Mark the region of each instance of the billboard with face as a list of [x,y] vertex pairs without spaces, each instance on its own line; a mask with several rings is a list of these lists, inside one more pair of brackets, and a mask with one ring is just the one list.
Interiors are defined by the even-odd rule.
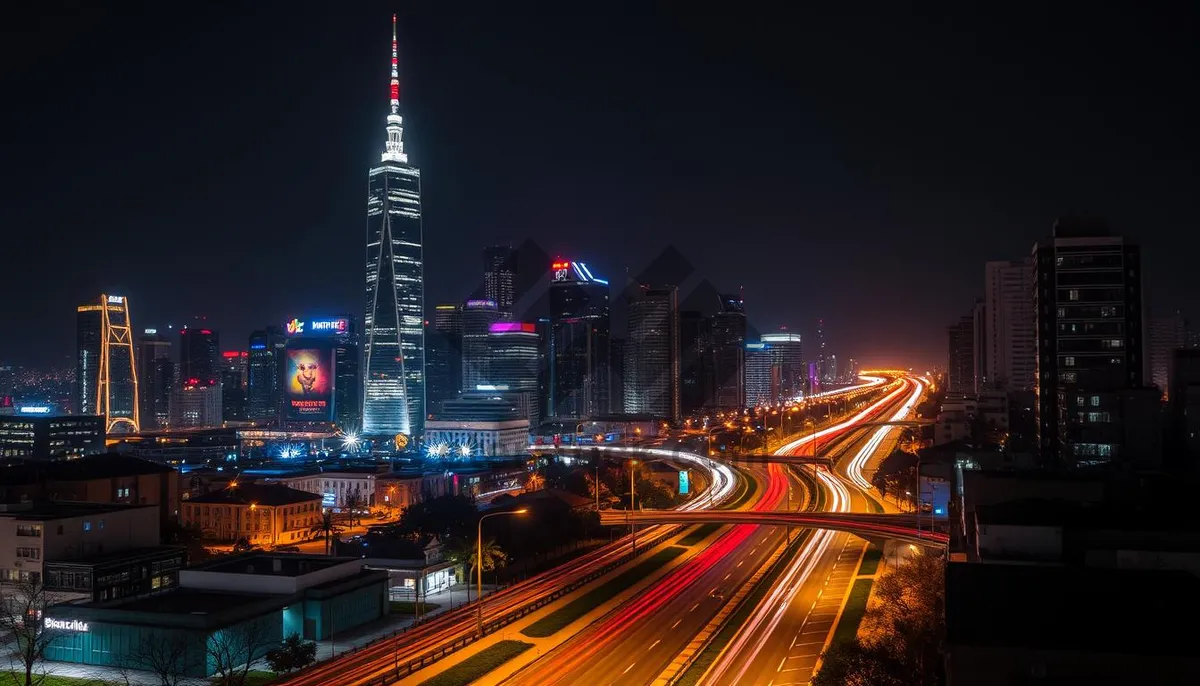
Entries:
[[332,347],[297,338],[293,343],[289,343],[286,350],[287,370],[286,382],[287,414],[290,421],[328,422],[333,420],[334,357]]

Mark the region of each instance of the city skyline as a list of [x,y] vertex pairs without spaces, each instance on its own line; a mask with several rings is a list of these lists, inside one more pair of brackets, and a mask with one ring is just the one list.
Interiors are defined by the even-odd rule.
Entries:
[[[1133,17],[1128,54],[1104,54],[1096,66],[1076,64],[1038,28],[1018,31],[1027,50],[1009,65],[997,39],[1013,27],[964,15],[952,19],[975,29],[980,50],[955,68],[943,60],[962,40],[916,19],[904,19],[914,50],[898,57],[907,67],[926,66],[930,91],[879,121],[836,117],[844,109],[900,94],[866,67],[893,42],[870,20],[861,29],[883,40],[858,61],[814,74],[807,96],[776,94],[791,78],[768,68],[777,48],[750,46],[749,30],[733,30],[728,55],[704,47],[712,28],[702,21],[665,26],[653,18],[596,17],[591,27],[552,17],[502,30],[414,13],[400,15],[401,99],[416,135],[408,140],[425,173],[428,303],[462,300],[482,281],[477,258],[484,246],[530,240],[610,274],[636,273],[649,255],[679,245],[700,274],[724,293],[745,286],[748,317],[761,331],[786,326],[810,336],[815,319],[826,319],[830,349],[845,357],[937,365],[938,327],[984,291],[976,262],[1023,259],[1059,215],[1083,208],[1106,218],[1115,230],[1146,246],[1146,292],[1154,311],[1182,309],[1197,296],[1185,287],[1166,293],[1194,239],[1184,228],[1193,210],[1183,189],[1192,178],[1177,155],[1158,153],[1192,145],[1195,135],[1176,126],[1172,90],[1146,92],[1102,61],[1121,59],[1164,82],[1185,60],[1163,59],[1188,49],[1169,31],[1140,56],[1137,28],[1153,20]],[[89,207],[97,236],[72,234],[79,211],[71,206],[49,218],[52,230],[27,235],[32,254],[46,254],[48,236],[67,234],[75,239],[53,248],[82,266],[54,279],[36,305],[16,302],[16,316],[47,336],[49,344],[9,335],[0,338],[5,361],[29,365],[64,363],[71,355],[71,306],[94,292],[123,292],[139,302],[138,326],[181,326],[200,314],[231,343],[295,313],[355,311],[361,188],[355,180],[364,160],[377,153],[384,12],[365,12],[318,22],[302,14],[262,19],[239,17],[224,30],[230,54],[215,55],[190,38],[227,19],[201,11],[172,38],[145,36],[139,22],[165,20],[157,14],[130,21],[101,12],[53,25],[56,35],[117,44],[96,68],[76,75],[80,94],[69,108],[39,78],[62,65],[42,47],[22,84],[40,97],[4,117],[29,137],[13,144],[12,160],[30,171],[7,190],[10,223],[34,226],[33,211],[53,202],[46,190],[24,185],[64,159],[77,171],[67,187]],[[145,119],[182,93],[159,70],[185,69],[196,107],[181,109],[179,127]],[[685,188],[710,189],[728,182],[721,167],[748,172],[703,218],[689,210]],[[179,149],[176,127],[188,131],[191,163],[175,181],[146,173],[168,162],[155,151]],[[82,153],[57,132],[63,111],[97,122]],[[718,166],[695,164],[697,134],[722,120]],[[198,206],[181,215],[149,199],[186,180]],[[162,227],[221,252],[218,260],[183,260]],[[586,53],[611,31],[630,43],[628,54],[602,60]],[[1006,98],[956,78],[973,66],[1014,90]],[[106,87],[104,74],[134,64],[147,72],[145,84]],[[298,187],[257,181],[267,167],[296,167]],[[10,266],[15,279],[30,282],[46,264],[34,258]],[[615,97],[638,103],[636,120],[597,106]],[[1019,114],[1060,100],[1062,114],[1034,123]],[[879,325],[893,332],[890,350],[872,350],[869,333]],[[1019,66],[1044,65],[1043,81],[1014,83]],[[1055,157],[1055,171],[1028,168],[1035,148]],[[758,123],[724,115],[751,106],[769,113]],[[546,78],[563,89],[562,99],[529,91]],[[965,135],[981,158],[966,161],[952,150]],[[690,123],[672,113],[699,102],[703,116]],[[714,72],[720,97],[693,97]],[[316,251],[324,268],[290,277]],[[844,29],[846,19],[815,16],[814,27]],[[620,157],[631,175],[601,182]],[[1088,16],[1097,29],[1116,30],[1115,16]],[[231,72],[237,62],[260,64],[265,56],[274,68]],[[124,160],[135,136],[145,136],[147,149]],[[856,78],[871,95],[846,94],[844,84]],[[800,114],[802,126],[782,128],[776,118]],[[908,265],[932,260],[940,267],[908,273]],[[1168,113],[1149,127],[1140,110]],[[678,84],[655,93],[650,76]],[[565,64],[545,63],[548,51],[566,54]],[[808,252],[852,258],[808,261]],[[760,251],[755,231],[778,249]],[[772,287],[779,274],[788,274],[790,288]],[[1147,100],[1136,112],[1128,101],[1138,94]],[[650,175],[662,188],[643,192]],[[145,57],[170,55],[162,66]],[[797,163],[784,170],[781,152]],[[794,293],[822,293],[820,302]]]

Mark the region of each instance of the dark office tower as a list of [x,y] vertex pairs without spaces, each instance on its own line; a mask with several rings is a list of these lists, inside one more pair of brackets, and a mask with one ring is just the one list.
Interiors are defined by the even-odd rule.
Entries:
[[1163,394],[1164,399],[1168,399],[1171,357],[1175,350],[1187,347],[1186,337],[1187,323],[1179,311],[1172,314],[1151,317],[1149,328],[1149,364],[1152,383]]
[[706,391],[711,385],[708,379],[706,359],[709,342],[709,320],[700,312],[693,310],[680,311],[680,395],[681,413],[686,416],[699,413],[705,405]]
[[488,371],[490,326],[501,317],[494,300],[467,300],[462,315],[462,391],[473,392],[477,386],[490,384]]
[[678,288],[672,287],[655,287],[639,286],[631,295],[628,302],[628,337],[625,349],[624,372],[624,411],[633,414],[651,414],[658,417],[665,417],[677,422],[680,418],[680,381]]
[[829,383],[828,365],[828,361],[824,331],[824,326],[823,319],[818,319],[816,332],[817,352],[817,369],[818,381],[822,384]]
[[1044,460],[1067,465],[1083,465],[1137,459],[1137,455],[1121,455],[1124,442],[1134,422],[1125,423],[1124,416],[1136,414],[1136,393],[1129,392],[1144,387],[1144,358],[1140,253],[1139,247],[1111,234],[1100,221],[1081,219],[1059,219],[1054,226],[1053,237],[1034,245],[1035,309],[1037,320],[1037,411],[1039,447]]
[[745,352],[747,325],[744,304],[741,295],[722,294],[720,310],[711,319],[711,350],[713,382],[712,407],[723,410],[740,410],[746,406],[745,373]]
[[484,299],[495,301],[502,318],[509,318],[513,315],[514,295],[514,287],[516,268],[516,254],[511,245],[502,245],[484,248]]
[[179,372],[181,383],[191,386],[206,387],[217,386],[220,380],[220,357],[218,349],[219,339],[217,332],[203,328],[185,328],[180,331],[180,345]]
[[610,310],[608,281],[595,277],[585,263],[557,259],[552,265],[550,299],[554,354],[550,411],[553,416],[563,418],[581,418],[610,413],[610,376]]
[[1171,351],[1170,378],[1167,391],[1169,399],[1171,438],[1168,466],[1173,471],[1196,475],[1200,466],[1200,348],[1182,348]]
[[537,392],[538,416],[543,418],[550,416],[550,410],[553,406],[552,399],[552,391],[554,384],[554,347],[553,327],[550,319],[544,317],[538,319],[535,323],[535,330],[538,336],[539,365],[538,370],[538,385]]
[[146,329],[138,342],[136,357],[138,365],[140,420],[140,425],[143,430],[166,428],[170,417],[169,410],[170,397],[174,386],[175,364],[171,356],[171,341],[154,329]]
[[123,432],[136,432],[140,430],[140,404],[133,338],[127,300],[124,296],[101,294],[98,300],[77,307],[77,372],[76,405],[79,414],[100,415],[105,417],[105,429],[108,433]]
[[362,376],[360,346],[360,336],[356,320],[353,316],[347,314],[330,320],[315,320],[335,322],[346,321],[345,327],[332,335],[335,366],[334,404],[335,410],[335,425],[344,432],[360,432],[362,424]]
[[426,333],[426,394],[429,413],[439,414],[443,402],[458,397],[462,387],[462,306],[458,304],[440,304],[435,306],[433,325]]
[[948,393],[962,395],[975,394],[975,359],[974,352],[975,330],[975,319],[973,315],[966,315],[948,327],[948,357],[946,387]]
[[420,170],[408,161],[402,141],[402,118],[399,112],[398,57],[394,15],[390,89],[390,112],[387,117],[387,139],[380,165],[369,171],[367,218],[366,305],[364,344],[365,376],[364,380],[363,433],[369,436],[421,435],[425,418],[423,245],[421,210]]
[[625,405],[625,373],[628,350],[628,341],[622,338],[612,337],[609,343],[610,371],[609,377],[611,385],[610,394],[610,412],[614,414],[623,414],[628,412]]
[[262,330],[256,331],[250,335],[247,368],[247,417],[250,421],[262,424],[279,424],[283,402],[284,349],[287,341],[281,327],[269,326]]
[[221,355],[221,366],[220,370],[222,405],[222,421],[227,422],[240,422],[247,421],[247,406],[246,389],[248,369],[248,359],[249,353],[245,351],[223,351]]

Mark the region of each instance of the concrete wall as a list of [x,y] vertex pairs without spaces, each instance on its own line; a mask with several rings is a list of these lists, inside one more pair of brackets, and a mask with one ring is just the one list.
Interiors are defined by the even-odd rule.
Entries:
[[210,571],[202,569],[185,569],[180,571],[180,587],[229,592],[239,592],[273,594],[292,594],[307,588],[356,574],[362,569],[363,563],[359,560],[352,560],[344,563],[324,568],[302,575],[290,576],[265,573],[225,572]]

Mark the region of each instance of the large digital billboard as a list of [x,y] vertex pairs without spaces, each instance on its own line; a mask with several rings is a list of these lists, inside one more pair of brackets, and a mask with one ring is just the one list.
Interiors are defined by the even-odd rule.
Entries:
[[332,422],[334,415],[334,362],[333,347],[327,343],[303,339],[293,339],[286,348],[286,396],[288,408],[287,415],[290,421],[321,422]]

